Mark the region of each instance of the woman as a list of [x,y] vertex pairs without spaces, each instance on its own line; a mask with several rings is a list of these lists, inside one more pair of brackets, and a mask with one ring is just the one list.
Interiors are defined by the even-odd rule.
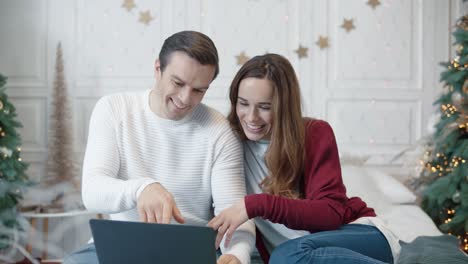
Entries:
[[233,129],[244,142],[245,170],[248,195],[242,200],[223,211],[209,222],[209,226],[218,231],[217,247],[226,233],[225,244],[229,243],[233,231],[240,225],[249,219],[255,218],[257,229],[257,247],[264,261],[268,262],[269,253],[272,253],[269,263],[392,263],[400,251],[398,241],[376,216],[374,210],[370,208],[358,197],[348,198],[342,180],[337,146],[332,129],[325,121],[303,118],[301,113],[299,84],[293,68],[286,58],[274,53],[255,57],[245,63],[236,75],[230,87],[231,111],[228,118]]

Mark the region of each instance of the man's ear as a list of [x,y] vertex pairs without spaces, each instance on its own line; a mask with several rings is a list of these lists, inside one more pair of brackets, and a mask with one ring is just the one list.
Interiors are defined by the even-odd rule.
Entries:
[[155,63],[154,68],[155,71],[154,71],[156,79],[159,80],[161,79],[161,73],[162,75],[160,61],[159,59],[156,59]]

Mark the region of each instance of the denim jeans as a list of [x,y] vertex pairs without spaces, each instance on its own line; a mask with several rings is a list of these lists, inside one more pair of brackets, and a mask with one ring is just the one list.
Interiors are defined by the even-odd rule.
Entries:
[[344,263],[348,264],[361,263],[375,264],[378,263],[393,263],[392,253],[389,245],[383,234],[374,226],[358,224],[349,224],[343,226],[339,229],[331,231],[324,231],[315,233],[285,242],[277,247],[273,252],[270,258],[270,264],[291,264],[295,263],[300,264],[312,263],[317,264],[337,264]]

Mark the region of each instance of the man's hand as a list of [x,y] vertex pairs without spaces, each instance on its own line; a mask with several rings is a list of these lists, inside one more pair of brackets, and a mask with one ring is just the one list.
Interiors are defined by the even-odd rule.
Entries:
[[176,205],[175,201],[171,193],[168,192],[163,186],[158,183],[154,183],[145,187],[139,197],[137,203],[137,207],[139,216],[141,222],[169,224],[172,217],[179,223],[184,223],[185,221],[179,210]]
[[225,247],[229,245],[233,234],[236,229],[241,225],[248,220],[248,217],[245,205],[244,199],[243,198],[230,207],[224,210],[218,215],[211,220],[208,224],[208,226],[219,232],[218,233],[216,239],[216,248],[218,248],[225,233],[226,234]]
[[241,264],[241,262],[234,255],[228,254],[224,254],[219,257],[217,261],[217,264]]

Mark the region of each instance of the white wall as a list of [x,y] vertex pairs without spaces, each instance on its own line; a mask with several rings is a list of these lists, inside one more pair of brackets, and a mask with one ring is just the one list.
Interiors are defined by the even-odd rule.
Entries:
[[[308,115],[328,120],[335,129],[340,151],[352,155],[372,155],[371,164],[398,169],[399,164],[390,164],[389,160],[398,152],[414,144],[425,133],[427,121],[433,111],[432,103],[440,91],[438,62],[447,60],[451,51],[450,27],[458,16],[467,12],[460,1],[416,0],[385,0],[374,10],[363,0],[243,0],[233,1],[199,0],[136,0],[136,7],[130,12],[121,7],[123,1],[109,0],[92,1],[74,0],[1,0],[0,5],[0,72],[9,77],[7,91],[15,104],[24,127],[20,132],[23,139],[23,159],[31,164],[29,174],[37,180],[43,175],[47,152],[48,106],[54,75],[55,51],[57,43],[61,40],[64,53],[66,75],[71,96],[75,142],[76,160],[80,163],[86,142],[89,115],[97,99],[103,95],[120,91],[150,88],[153,84],[153,64],[164,39],[175,32],[186,29],[201,31],[210,36],[217,45],[221,61],[221,73],[209,90],[204,102],[224,112],[228,110],[227,89],[237,69],[236,56],[243,51],[249,56],[270,52],[280,53],[288,57],[298,73],[302,89],[304,112]],[[149,10],[155,18],[148,26],[138,22],[139,12]],[[321,50],[315,43],[320,35],[329,37],[330,48]],[[348,33],[341,27],[344,18],[353,19],[356,29]],[[308,57],[299,59],[295,51],[301,45],[308,48]]]

